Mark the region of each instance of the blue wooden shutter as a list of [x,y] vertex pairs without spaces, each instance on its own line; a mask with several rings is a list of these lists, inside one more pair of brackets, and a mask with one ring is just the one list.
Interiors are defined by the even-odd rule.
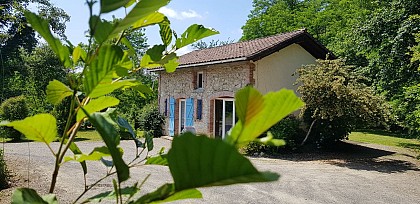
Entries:
[[196,118],[199,120],[203,119],[202,118],[202,99],[198,99],[197,102],[197,114]]
[[170,98],[169,101],[169,105],[170,103],[169,108],[169,136],[174,136],[175,128],[174,130],[175,126],[175,100],[174,98]]
[[194,99],[192,98],[188,98],[186,101],[186,122],[185,126],[193,126],[194,122]]

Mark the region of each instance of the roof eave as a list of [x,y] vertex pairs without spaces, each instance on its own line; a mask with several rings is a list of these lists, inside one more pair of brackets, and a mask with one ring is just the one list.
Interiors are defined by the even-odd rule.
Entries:
[[[227,63],[243,61],[247,60],[247,58],[245,57],[239,57],[241,58],[237,58],[222,60],[214,61],[198,63],[189,64],[181,65],[178,66],[177,69],[186,68],[195,67],[211,65]],[[150,70],[152,72],[162,71],[166,69],[163,68],[158,68]]]

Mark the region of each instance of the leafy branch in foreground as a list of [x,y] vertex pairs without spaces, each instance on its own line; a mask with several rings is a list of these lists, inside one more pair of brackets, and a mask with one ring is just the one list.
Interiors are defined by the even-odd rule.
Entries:
[[[52,35],[47,21],[35,14],[27,11],[25,15],[33,29],[41,35],[59,58],[63,65],[73,70],[77,67],[83,67],[83,71],[79,74],[69,76],[68,84],[55,80],[51,81],[47,87],[47,100],[54,105],[62,103],[64,99],[70,99],[70,111],[58,150],[54,150],[50,145],[57,137],[56,119],[50,113],[40,114],[18,121],[0,123],[0,125],[12,127],[24,134],[27,138],[45,143],[53,154],[55,162],[49,194],[54,193],[59,171],[64,162],[75,161],[80,163],[84,173],[85,189],[74,202],[78,201],[93,187],[107,178],[116,175],[113,181],[114,191],[100,193],[85,202],[113,198],[118,203],[145,203],[157,201],[165,202],[189,198],[202,198],[201,194],[196,188],[240,183],[272,181],[278,179],[279,175],[267,172],[259,172],[250,161],[238,152],[238,148],[254,140],[282,145],[282,141],[276,141],[269,137],[258,139],[256,138],[282,118],[301,107],[303,103],[291,91],[283,90],[263,96],[254,88],[247,87],[237,93],[236,102],[239,121],[231,131],[226,140],[214,140],[204,136],[197,136],[187,133],[174,139],[171,150],[166,154],[162,150],[155,158],[147,155],[154,147],[152,134],[146,134],[144,141],[139,139],[130,124],[124,119],[116,115],[115,107],[121,101],[107,94],[117,90],[133,89],[145,94],[151,90],[139,81],[129,77],[141,69],[160,66],[165,68],[167,72],[174,72],[178,64],[175,51],[201,39],[219,33],[199,25],[191,25],[179,38],[171,28],[169,20],[157,10],[167,4],[170,0],[153,0],[127,1],[104,0],[100,1],[100,11],[98,15],[93,15],[93,5],[97,2],[88,0],[87,4],[91,13],[89,23],[90,29],[89,46],[66,45]],[[130,167],[150,164],[167,165],[174,179],[174,184],[165,184],[155,191],[139,197],[138,193],[148,177],[139,185],[124,187],[124,182],[130,178]],[[140,29],[152,25],[159,25],[162,44],[151,47],[141,59],[140,66],[132,60],[135,56],[126,35],[128,30]],[[75,142],[76,135],[82,124],[87,119],[99,133],[106,146],[94,148],[89,154],[85,154],[80,150]],[[32,189],[22,188],[15,191],[12,203],[58,203],[55,195],[40,196]],[[126,130],[134,140],[137,150],[135,158],[129,163],[123,160],[123,151],[120,145],[120,134],[117,129]],[[89,185],[86,178],[88,170],[86,160],[101,161],[109,170],[105,176]],[[129,5],[133,7],[126,17],[113,23],[100,19],[101,15]],[[73,152],[74,156],[66,156],[68,150]],[[141,155],[146,151],[146,156]]]

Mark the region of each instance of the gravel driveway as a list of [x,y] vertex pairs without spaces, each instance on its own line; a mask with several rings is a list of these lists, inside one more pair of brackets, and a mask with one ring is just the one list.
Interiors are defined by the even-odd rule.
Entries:
[[[206,188],[201,189],[204,199],[183,201],[178,203],[405,203],[420,203],[420,163],[409,154],[400,149],[365,144],[361,146],[352,144],[346,144],[352,146],[351,150],[337,153],[291,154],[276,159],[260,158],[251,158],[252,162],[262,171],[271,171],[279,173],[281,177],[278,182],[264,183],[242,184],[222,187]],[[5,157],[9,166],[13,170],[14,180],[17,186],[34,188],[43,193],[47,192],[53,166],[53,158],[43,143],[4,143]],[[83,189],[83,173],[78,163],[67,163],[62,166],[59,176],[56,191],[59,195],[60,203],[68,203],[78,196]],[[148,192],[167,182],[172,182],[168,168],[160,166],[142,166],[131,169],[131,183],[142,180],[149,174],[151,175],[142,189],[144,193]],[[87,179],[88,183],[92,183],[104,175],[107,169],[98,162],[89,162]],[[99,192],[112,189],[111,180],[107,179],[83,198],[94,195]],[[133,157],[135,150],[132,141],[122,141],[122,145],[125,151],[125,159],[128,160]],[[88,152],[97,146],[104,145],[100,142],[78,142],[79,146],[83,152]],[[10,203],[11,189],[0,191],[0,203]],[[162,139],[155,139],[155,152],[162,147],[170,147],[170,141]],[[53,144],[53,148],[57,148],[59,144]]]

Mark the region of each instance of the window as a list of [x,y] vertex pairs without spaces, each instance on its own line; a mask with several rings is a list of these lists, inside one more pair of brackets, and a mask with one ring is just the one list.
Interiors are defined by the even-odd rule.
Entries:
[[203,72],[198,72],[197,75],[197,83],[196,87],[199,88],[203,88],[204,82]]
[[202,99],[198,99],[197,102],[197,109],[196,118],[197,120],[201,120],[202,118]]
[[165,104],[164,116],[168,116],[167,112],[168,114],[168,101],[166,98],[164,102]]

